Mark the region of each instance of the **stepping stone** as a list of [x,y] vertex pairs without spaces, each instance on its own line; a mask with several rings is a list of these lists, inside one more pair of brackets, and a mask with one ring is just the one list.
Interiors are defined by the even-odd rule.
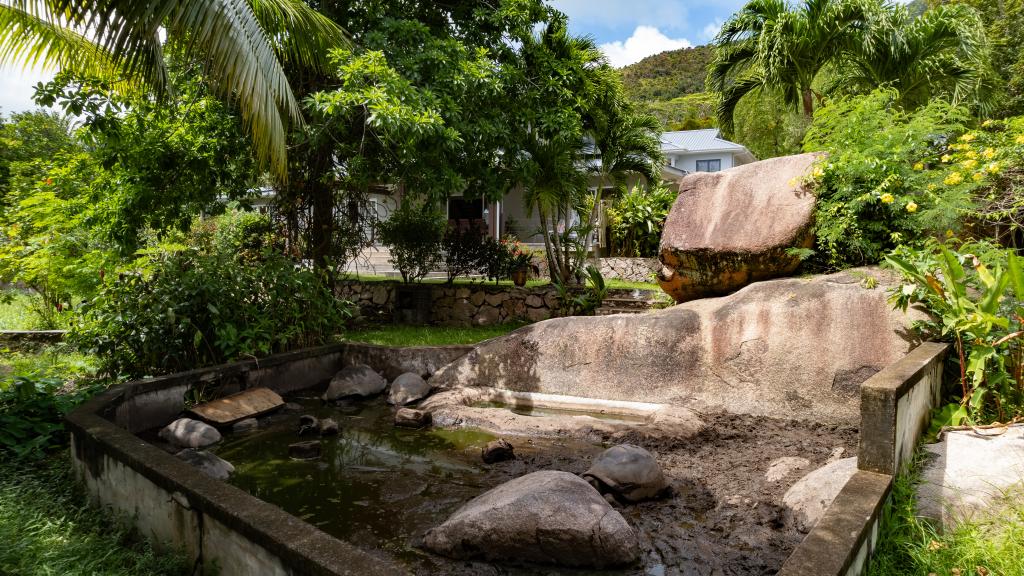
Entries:
[[284,400],[275,392],[267,388],[262,387],[247,390],[222,398],[198,405],[190,409],[190,413],[208,422],[221,426],[226,426],[238,421],[254,417],[276,410],[285,404]]

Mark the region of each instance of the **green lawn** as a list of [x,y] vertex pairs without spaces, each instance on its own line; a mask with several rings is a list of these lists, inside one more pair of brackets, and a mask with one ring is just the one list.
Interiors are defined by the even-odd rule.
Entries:
[[42,346],[30,351],[24,351],[0,348],[0,387],[4,387],[6,380],[13,375],[30,376],[36,378],[58,378],[70,381],[76,381],[95,373],[98,367],[96,358],[78,351],[64,344]]
[[26,292],[10,289],[0,291],[0,330],[28,330],[37,329],[39,322],[37,315],[32,309],[33,297]]
[[396,347],[423,346],[456,345],[473,344],[505,334],[524,325],[523,323],[510,323],[494,326],[466,327],[379,325],[357,328],[344,333],[344,340]]
[[914,484],[916,476],[912,475],[896,479],[890,507],[885,514],[878,547],[867,574],[871,576],[951,575],[972,576],[1024,576],[1024,496],[1018,496],[1004,512],[994,519],[967,523],[949,534],[938,534],[927,522],[915,516],[915,495]]
[[12,463],[3,458],[0,467],[0,543],[0,574],[28,576],[104,576],[143,575],[152,576],[189,575],[191,566],[181,556],[155,553],[148,543],[139,539],[127,525],[88,504],[73,477],[67,457],[60,453],[40,463]]

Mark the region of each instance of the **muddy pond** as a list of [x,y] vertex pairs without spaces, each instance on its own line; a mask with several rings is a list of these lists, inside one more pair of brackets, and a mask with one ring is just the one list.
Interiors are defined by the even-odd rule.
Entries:
[[[697,438],[634,441],[655,454],[675,492],[670,498],[620,508],[620,512],[639,533],[643,554],[643,563],[631,568],[601,571],[456,561],[436,556],[417,547],[425,531],[442,522],[467,501],[511,479],[540,470],[561,470],[580,475],[606,446],[569,438],[504,437],[514,445],[517,459],[490,465],[481,462],[481,448],[496,437],[480,430],[406,429],[394,427],[394,409],[381,398],[327,405],[315,398],[290,398],[303,406],[301,412],[281,412],[262,419],[259,430],[225,435],[224,441],[212,450],[237,468],[229,482],[357,547],[407,566],[411,574],[468,575],[763,575],[774,574],[803,537],[781,508],[782,495],[800,476],[836,457],[855,454],[857,430],[796,421],[727,414],[703,414],[710,429]],[[322,456],[315,460],[295,460],[288,457],[288,445],[316,436],[298,437],[298,420],[303,413],[338,421],[341,434],[322,438]],[[811,466],[779,481],[768,481],[764,476],[771,462],[786,455],[810,459]]]

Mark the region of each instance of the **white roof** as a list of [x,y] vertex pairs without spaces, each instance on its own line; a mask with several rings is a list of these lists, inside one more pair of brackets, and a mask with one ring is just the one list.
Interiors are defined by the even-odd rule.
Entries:
[[707,152],[730,151],[740,152],[746,151],[746,147],[721,138],[719,128],[666,132],[661,135],[662,152]]

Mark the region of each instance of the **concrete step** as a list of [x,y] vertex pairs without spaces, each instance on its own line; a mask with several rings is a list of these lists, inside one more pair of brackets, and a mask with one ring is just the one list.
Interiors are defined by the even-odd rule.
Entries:
[[603,316],[619,314],[642,314],[649,310],[645,308],[622,308],[603,306],[595,310],[595,315],[599,316]]

